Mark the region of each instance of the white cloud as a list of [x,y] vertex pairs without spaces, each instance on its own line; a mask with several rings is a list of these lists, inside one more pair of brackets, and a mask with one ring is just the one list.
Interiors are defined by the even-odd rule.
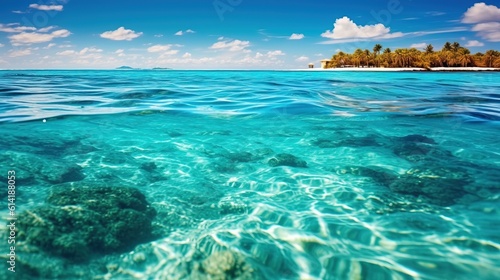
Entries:
[[182,57],[183,58],[191,58],[192,54],[191,56],[191,53],[187,52],[183,54]]
[[258,59],[264,56],[262,53],[258,52],[257,52],[255,56],[256,59]]
[[163,34],[158,34],[154,35],[154,37],[159,38],[163,37]]
[[436,11],[430,11],[425,13],[428,15],[431,16],[439,16],[444,15],[447,13]]
[[30,8],[36,9],[44,11],[61,11],[63,10],[63,6],[61,5],[44,5],[34,4],[30,4],[29,7]]
[[297,58],[296,61],[301,62],[309,61],[309,57],[305,56],[301,56]]
[[26,31],[35,31],[36,29],[35,27],[19,26],[17,25],[19,24],[7,24],[9,25],[0,24],[0,30],[1,32],[14,33],[18,33]]
[[25,49],[23,50],[11,51],[9,55],[11,57],[15,57],[26,56],[31,54],[31,49]]
[[124,27],[120,27],[116,30],[103,32],[100,36],[102,38],[113,40],[122,41],[120,40],[125,40],[129,41],[138,37],[142,35],[144,33],[140,32],[136,32],[132,30],[128,29],[125,29]]
[[12,11],[12,13],[19,14],[24,14],[28,12],[25,12],[17,10],[13,10],[15,11]]
[[66,56],[69,55],[73,55],[77,53],[76,51],[72,50],[66,50],[64,51],[55,53],[58,55]]
[[500,22],[489,22],[487,23],[480,23],[475,25],[472,29],[472,31],[474,31],[478,32],[479,36],[484,39],[489,41],[496,42],[500,42]]
[[267,56],[271,58],[273,57],[285,55],[285,53],[284,53],[280,50],[277,50],[273,51],[269,51],[267,54]]
[[223,38],[225,37],[222,36],[218,37],[217,41],[218,39],[220,41],[225,39]]
[[120,57],[124,57],[125,55],[124,51],[123,49],[119,49],[115,51],[115,55],[116,54]]
[[71,50],[67,50],[60,52],[55,53],[58,55],[66,56],[73,55],[82,55],[99,53],[103,51],[104,50],[93,47],[87,47],[83,49],[77,52],[77,51]]
[[0,47],[4,47],[5,45],[0,43]]
[[410,48],[423,49],[427,47],[427,44],[425,43],[414,43],[416,44],[412,44],[410,47]]
[[386,27],[380,23],[373,25],[368,25],[362,26],[355,24],[352,20],[347,17],[343,17],[336,20],[332,31],[328,30],[321,34],[321,36],[327,38],[336,40],[339,39],[366,39],[377,38],[381,39],[394,38],[403,36],[403,33],[399,32],[395,33],[390,33],[390,28]]
[[54,43],[50,43],[45,47],[42,49],[49,49],[57,45]]
[[10,42],[11,40],[12,45],[17,46],[25,44],[42,43],[48,42],[56,38],[61,38],[68,37],[71,33],[65,29],[57,30],[50,33],[43,33],[29,32],[31,33],[24,32],[17,34],[9,36]]
[[43,28],[42,28],[36,31],[41,32],[47,32],[55,28],[55,26],[51,26]]
[[167,45],[155,45],[148,48],[147,51],[151,53],[160,52],[164,52],[170,50],[170,48],[173,46],[169,44]]
[[194,33],[196,32],[190,29],[185,30],[187,31],[183,31],[181,30],[175,33],[174,35],[179,36],[181,36],[187,33]]
[[467,42],[465,46],[468,47],[479,47],[484,46],[484,43],[481,42],[476,40],[471,40]]
[[462,21],[464,23],[474,23],[489,22],[500,21],[500,9],[493,5],[487,5],[484,3],[475,3],[474,6],[470,7],[464,14]]
[[213,44],[210,48],[211,49],[225,49],[231,51],[237,51],[246,50],[244,49],[251,45],[249,41],[232,40],[234,41],[220,41]]
[[298,34],[294,33],[288,38],[291,40],[300,40],[304,38],[305,36],[302,34]]

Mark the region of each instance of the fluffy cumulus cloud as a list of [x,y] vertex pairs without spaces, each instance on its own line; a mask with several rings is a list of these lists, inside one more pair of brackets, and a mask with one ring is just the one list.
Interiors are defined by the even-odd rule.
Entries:
[[15,23],[11,24],[3,25],[5,24],[0,24],[0,30],[1,32],[14,33],[18,33],[28,31],[34,31],[37,29],[34,27],[20,26],[19,24]]
[[403,34],[399,32],[395,33],[390,33],[390,28],[386,27],[381,23],[373,25],[367,25],[363,26],[355,24],[349,17],[342,17],[335,21],[333,30],[328,30],[321,34],[321,36],[327,38],[336,40],[339,39],[373,39],[371,38],[385,39],[399,37],[403,36]]
[[30,55],[32,53],[31,50],[32,49],[26,49],[22,50],[19,50],[11,51],[9,54],[10,57],[17,57]]
[[0,43],[0,47],[5,47],[3,46],[5,45]]
[[462,21],[464,23],[474,24],[471,30],[476,31],[479,36],[485,40],[493,42],[500,42],[500,9],[496,6],[492,5],[488,5],[484,3],[476,3],[466,11],[463,16]]
[[228,50],[233,52],[245,50],[246,48],[250,46],[250,42],[248,41],[234,40],[232,41],[220,41],[213,44],[210,48],[210,49],[223,50]]
[[173,55],[178,53],[180,51],[178,50],[171,49],[172,47],[172,45],[168,44],[166,45],[154,45],[148,48],[147,51],[151,53],[160,53],[160,58],[167,56]]
[[487,5],[484,3],[476,3],[466,11],[461,22],[466,23],[474,23],[487,22],[500,21],[500,9],[493,5]]
[[120,27],[116,30],[103,32],[100,36],[102,38],[119,41],[125,40],[128,41],[132,40],[142,35],[144,33],[140,32],[136,32],[132,30],[128,29],[125,29],[124,27]]
[[191,56],[191,53],[187,52],[183,54],[182,57],[183,58],[191,58],[192,54]]
[[31,4],[30,3],[29,8],[31,8],[44,11],[61,11],[63,10],[63,6],[61,5],[43,5],[35,4]]
[[9,36],[10,41],[12,45],[16,46],[23,45],[27,45],[37,43],[43,43],[48,42],[56,38],[63,38],[67,37],[71,34],[68,30],[64,29],[60,29],[50,33],[28,32],[23,32],[13,35]]
[[479,47],[484,46],[484,43],[481,42],[477,40],[471,40],[467,42],[465,46],[468,47]]
[[291,40],[300,40],[304,38],[305,36],[302,34],[293,33],[289,38]]
[[480,37],[486,40],[494,42],[500,42],[500,22],[489,22],[487,23],[480,23],[475,25],[472,29],[472,31],[476,31]]

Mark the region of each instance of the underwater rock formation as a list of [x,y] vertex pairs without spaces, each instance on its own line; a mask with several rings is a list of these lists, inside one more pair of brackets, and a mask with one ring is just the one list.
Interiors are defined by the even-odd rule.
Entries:
[[393,138],[393,142],[392,149],[394,153],[398,156],[411,162],[421,162],[427,160],[431,160],[435,159],[444,160],[449,159],[454,157],[451,152],[440,148],[434,140],[428,137],[421,135],[416,134],[402,137],[397,137]]
[[23,212],[18,216],[19,228],[19,240],[36,246],[51,254],[59,255],[74,261],[83,261],[89,258],[91,254],[118,252],[125,250],[152,238],[152,228],[151,223],[156,213],[139,190],[132,188],[109,188],[105,187],[59,188],[54,189],[47,199],[48,205],[40,206]]
[[426,197],[433,203],[441,205],[449,205],[454,204],[456,200],[467,194],[463,187],[472,182],[467,172],[463,169],[459,168],[437,167],[420,166],[411,169],[388,185],[391,190],[400,193],[409,194],[417,196],[421,195]]
[[235,279],[242,280],[261,279],[254,269],[247,263],[242,255],[229,251],[223,251],[219,252],[215,252],[200,263],[195,264],[191,275],[191,279],[207,280],[211,279],[226,280]]
[[413,195],[417,197],[422,196],[428,199],[429,202],[439,205],[445,206],[453,204],[467,193],[464,187],[472,182],[471,178],[465,169],[446,167],[425,165],[412,168],[401,175],[394,174],[392,171],[377,167],[363,167],[351,166],[340,169],[337,173],[344,174],[350,174],[367,177],[397,193]]
[[268,161],[268,163],[271,167],[282,166],[299,167],[306,168],[307,166],[307,162],[293,155],[285,153],[281,153],[283,154],[278,154],[276,155]]
[[23,179],[23,183],[36,183],[37,180],[45,181],[51,184],[60,184],[62,183],[79,181],[83,180],[85,177],[80,166],[76,164],[64,161],[60,159],[55,160],[51,158],[42,158],[33,154],[13,152],[9,151],[0,155],[0,161],[5,162],[9,162],[11,166],[16,168],[16,173],[23,173],[23,176],[18,178]]

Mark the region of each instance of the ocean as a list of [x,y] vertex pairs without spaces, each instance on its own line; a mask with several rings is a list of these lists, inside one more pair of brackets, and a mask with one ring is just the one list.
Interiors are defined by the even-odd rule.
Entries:
[[500,264],[500,73],[481,73],[269,71],[83,70],[10,70],[0,72],[0,154],[3,191],[0,204],[3,269],[1,279],[498,279]]

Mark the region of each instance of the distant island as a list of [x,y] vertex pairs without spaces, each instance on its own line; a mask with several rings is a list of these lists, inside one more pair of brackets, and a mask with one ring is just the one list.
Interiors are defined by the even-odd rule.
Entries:
[[114,69],[121,70],[133,70],[137,69],[129,66],[121,66]]
[[484,53],[471,54],[470,50],[462,46],[457,42],[452,43],[446,42],[440,51],[435,51],[433,46],[429,44],[421,51],[416,48],[399,48],[393,51],[389,48],[385,48],[382,52],[383,47],[379,44],[374,45],[372,53],[369,49],[363,50],[359,48],[355,50],[355,52],[351,54],[340,51],[331,57],[331,60],[322,60],[322,68],[347,68],[351,67],[376,68],[420,68],[427,69],[443,67],[443,68],[474,67],[500,68],[500,52],[495,50],[489,50]]
[[114,69],[119,70],[172,70],[172,68],[158,67],[150,68],[152,69],[135,68],[128,66],[121,66]]

